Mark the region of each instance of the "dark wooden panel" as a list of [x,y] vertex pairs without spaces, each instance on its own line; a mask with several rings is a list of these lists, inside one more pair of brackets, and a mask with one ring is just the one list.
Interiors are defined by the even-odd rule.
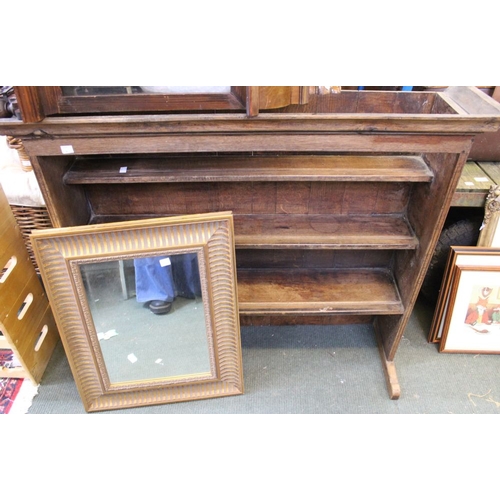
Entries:
[[394,184],[386,183],[370,183],[359,185],[352,183],[345,184],[345,191],[343,199],[341,213],[344,214],[379,214],[402,213],[406,210],[411,187],[407,184],[398,183]]
[[95,215],[132,214],[154,214],[161,215],[188,214],[230,210],[237,214],[267,214],[271,213],[288,214],[320,214],[339,213],[343,215],[360,214],[401,214],[405,212],[410,187],[396,183],[334,183],[286,182],[260,183],[208,183],[136,184],[90,184],[85,187]]
[[279,110],[279,112],[288,113],[296,113],[300,112],[309,113],[400,113],[415,114],[432,113],[432,105],[437,95],[432,92],[389,92],[367,91],[361,92],[345,90],[338,94],[334,94],[318,95],[314,94],[309,96],[309,103],[305,106],[288,106]]
[[325,269],[342,268],[346,269],[353,268],[391,268],[393,256],[393,251],[389,250],[369,251],[371,250],[361,250],[354,252],[350,250],[296,250],[292,249],[280,250],[272,250],[236,249],[236,258],[238,267],[243,269],[248,268],[286,268]]
[[281,182],[276,184],[276,212],[283,214],[304,214],[308,213],[311,190],[311,183],[301,182],[292,183],[290,182]]
[[87,224],[90,218],[90,208],[86,198],[85,191],[82,186],[65,186],[63,183],[63,178],[69,167],[71,158],[65,157],[37,157],[31,159],[37,179],[39,185],[45,201],[52,225],[55,227],[63,227]]
[[311,184],[309,207],[308,212],[312,214],[326,214],[330,213],[334,214],[338,214],[342,213],[343,202],[347,183],[321,182],[315,182]]
[[375,214],[383,214],[400,213],[404,211],[407,207],[412,187],[412,185],[400,183],[389,184],[387,183],[381,186],[384,188],[379,189],[377,198],[373,212]]

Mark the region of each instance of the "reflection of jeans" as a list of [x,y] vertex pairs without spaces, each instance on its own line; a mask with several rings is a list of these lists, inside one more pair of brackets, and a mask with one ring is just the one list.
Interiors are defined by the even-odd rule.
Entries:
[[157,300],[172,302],[176,296],[180,296],[193,299],[197,296],[201,296],[201,289],[197,258],[197,254],[180,254],[168,256],[169,264],[166,256],[134,259],[137,301],[142,302]]

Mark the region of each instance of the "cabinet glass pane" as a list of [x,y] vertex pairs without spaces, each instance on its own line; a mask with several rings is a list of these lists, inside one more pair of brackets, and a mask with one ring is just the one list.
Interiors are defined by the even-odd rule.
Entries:
[[61,88],[64,96],[120,95],[135,94],[225,94],[230,92],[232,86],[63,86]]

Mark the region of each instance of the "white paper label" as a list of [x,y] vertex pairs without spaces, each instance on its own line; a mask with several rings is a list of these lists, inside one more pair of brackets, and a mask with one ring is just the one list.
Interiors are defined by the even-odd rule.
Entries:
[[127,358],[131,363],[135,363],[137,361],[137,357],[132,353],[128,355]]
[[73,146],[71,145],[62,145],[64,146],[60,146],[61,152],[64,154],[73,154],[74,152]]
[[97,335],[99,340],[108,340],[112,337],[117,336],[118,334],[115,329],[111,329],[113,330],[109,330],[106,332],[99,332]]
[[123,166],[125,167],[121,167],[119,171],[119,173],[125,173],[127,172],[127,168],[129,167]]
[[167,257],[167,258],[162,259],[158,262],[160,262],[160,266],[163,267],[170,266],[171,264],[170,258]]
[[476,182],[487,182],[490,180],[486,177],[476,177],[474,178]]
[[474,186],[475,184],[473,182],[467,181],[463,183],[466,185],[469,186]]

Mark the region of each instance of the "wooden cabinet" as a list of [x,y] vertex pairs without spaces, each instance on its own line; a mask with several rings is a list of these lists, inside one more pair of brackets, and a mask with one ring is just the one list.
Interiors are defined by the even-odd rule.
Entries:
[[307,103],[289,105],[273,111],[262,111],[255,117],[226,113],[206,115],[185,114],[48,118],[37,124],[0,125],[0,131],[21,138],[32,159],[54,226],[59,227],[140,218],[232,210],[234,215],[239,304],[242,324],[259,324],[372,322],[375,330],[391,397],[398,398],[400,390],[393,362],[475,134],[499,129],[500,105],[475,88],[449,88],[442,92],[368,92],[344,91],[339,94],[310,95]]
[[272,87],[221,86],[217,87],[144,87],[138,86],[108,87],[96,87],[22,86],[15,89],[24,122],[38,122],[49,116],[78,115],[91,115],[137,113],[184,112],[246,112],[248,116],[256,116],[260,110],[273,109],[290,105],[308,103],[309,87],[286,86]]

